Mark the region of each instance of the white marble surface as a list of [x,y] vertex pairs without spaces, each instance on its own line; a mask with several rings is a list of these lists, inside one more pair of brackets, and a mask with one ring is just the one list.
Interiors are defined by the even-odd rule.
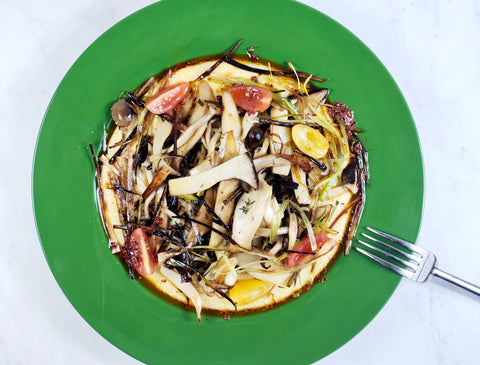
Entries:
[[[99,335],[79,316],[58,287],[46,263],[35,231],[31,202],[31,169],[36,136],[47,105],[61,79],[78,56],[105,30],[134,11],[153,2],[149,0],[71,0],[2,0],[0,15],[0,120],[3,132],[0,144],[0,207],[0,364],[134,364],[138,362],[111,345]],[[341,1],[303,1],[335,19],[353,32],[373,50],[389,70],[402,90],[416,121],[424,155],[426,188],[424,217],[418,244],[435,252],[443,269],[480,284],[478,223],[480,200],[479,106],[480,94],[480,3],[476,0],[448,1]],[[458,291],[435,280],[424,285],[403,280],[391,299],[374,320],[350,342],[318,364],[476,364],[480,353],[480,299]]]

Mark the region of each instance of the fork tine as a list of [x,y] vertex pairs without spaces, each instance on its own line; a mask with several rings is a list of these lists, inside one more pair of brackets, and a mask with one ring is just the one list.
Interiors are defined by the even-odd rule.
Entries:
[[412,260],[417,261],[418,261],[419,257],[412,254],[399,249],[378,239],[364,233],[362,233],[362,235],[372,241],[380,244],[395,252],[396,252]]
[[[418,264],[414,264],[411,262],[398,257],[388,252],[369,244],[369,243],[359,240],[357,241],[367,247],[396,261],[404,265],[413,269],[414,271],[418,266]],[[386,244],[387,247],[392,248],[394,248],[387,245]]]
[[366,227],[366,229],[379,235],[390,240],[391,241],[403,246],[412,251],[422,255],[424,254],[423,250],[420,249],[416,246],[406,241],[385,233],[381,231],[374,229],[370,227]]
[[413,277],[413,273],[408,270],[404,269],[393,264],[381,258],[374,255],[369,252],[358,247],[355,247],[356,250],[368,257],[387,268],[401,275],[410,279],[414,278]]

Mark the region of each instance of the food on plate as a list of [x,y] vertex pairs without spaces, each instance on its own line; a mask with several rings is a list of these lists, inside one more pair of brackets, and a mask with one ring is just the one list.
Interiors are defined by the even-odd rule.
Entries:
[[342,103],[329,101],[327,88],[317,86],[324,80],[291,67],[284,68],[265,61],[232,55],[240,42],[226,54],[181,63],[148,80],[133,92],[124,92],[111,108],[114,123],[96,163],[100,210],[112,252],[118,254],[125,263],[132,278],[142,276],[161,292],[178,301],[194,307],[200,321],[203,308],[223,312],[244,311],[266,307],[282,302],[312,284],[343,249],[347,254],[362,211],[365,197],[365,184],[368,177],[366,153],[358,137],[352,110]]

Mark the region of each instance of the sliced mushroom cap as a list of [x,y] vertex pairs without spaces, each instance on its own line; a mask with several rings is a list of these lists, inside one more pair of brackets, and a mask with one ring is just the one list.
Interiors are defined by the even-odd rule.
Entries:
[[183,177],[169,180],[169,189],[170,195],[174,196],[192,194],[208,189],[220,181],[231,179],[238,179],[244,181],[255,189],[258,189],[258,179],[256,171],[252,161],[248,154],[242,154],[208,170],[192,176]]
[[238,262],[239,266],[243,267],[246,272],[253,277],[259,280],[278,285],[282,285],[291,277],[292,273],[283,269],[282,265],[278,262],[270,261],[272,262],[260,262],[258,256],[242,253],[238,253],[233,256]]
[[255,159],[254,160],[255,167],[257,171],[260,171],[266,168],[271,167],[289,167],[291,166],[291,162],[283,157],[273,154],[268,154],[270,155],[265,155]]
[[208,106],[207,102],[211,101],[215,101],[215,98],[211,88],[206,80],[202,80],[204,81],[199,82],[197,88],[196,97],[197,99],[191,115],[187,123],[189,125],[194,123],[201,117],[207,113]]
[[240,198],[236,206],[233,218],[232,233],[232,239],[245,249],[251,249],[253,239],[257,230],[261,225],[267,205],[270,200],[272,193],[272,187],[266,183],[262,177],[260,176],[258,189],[243,194]]
[[[292,138],[291,135],[291,128],[276,125],[272,125],[270,128],[271,131],[270,144],[271,151],[274,153],[280,153],[288,155],[292,155],[292,150],[289,146]],[[288,121],[288,111],[285,109],[277,109],[273,108],[271,114],[272,118],[281,121]],[[279,167],[274,167],[271,171],[275,174],[283,175],[284,176],[289,174],[290,170],[290,165]]]
[[242,128],[240,119],[236,105],[232,96],[228,91],[224,90],[222,93],[223,106],[222,121],[222,133],[226,133],[233,130],[233,135],[235,139],[239,139],[241,132],[241,128]]
[[161,274],[166,278],[176,287],[186,295],[193,304],[196,310],[197,316],[198,321],[201,321],[201,317],[202,303],[200,296],[196,288],[190,283],[186,282],[182,282],[181,275],[176,272],[168,268],[161,264],[160,269]]
[[324,104],[326,101],[330,90],[326,88],[324,88],[317,91],[310,93],[309,96],[312,99],[321,104]]

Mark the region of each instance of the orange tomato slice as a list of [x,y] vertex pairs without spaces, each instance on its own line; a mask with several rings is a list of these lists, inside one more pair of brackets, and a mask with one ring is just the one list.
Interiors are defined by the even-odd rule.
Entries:
[[247,304],[253,302],[258,299],[262,297],[268,293],[271,287],[271,285],[263,281],[255,279],[245,279],[237,282],[229,292],[230,298],[239,306]]
[[313,128],[302,124],[298,124],[293,126],[291,131],[293,140],[299,150],[308,155],[316,159],[322,158],[327,154],[329,147],[328,140],[321,134],[319,130]]

